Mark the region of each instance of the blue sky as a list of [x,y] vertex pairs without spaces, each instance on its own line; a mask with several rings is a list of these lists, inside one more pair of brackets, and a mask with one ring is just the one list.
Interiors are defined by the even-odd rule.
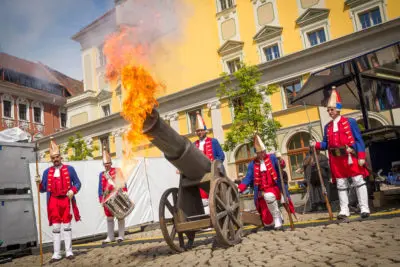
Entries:
[[70,39],[75,33],[112,8],[113,4],[113,0],[1,0],[0,11],[0,51],[35,62],[39,61],[75,79],[82,80],[82,70],[81,65],[80,44]]

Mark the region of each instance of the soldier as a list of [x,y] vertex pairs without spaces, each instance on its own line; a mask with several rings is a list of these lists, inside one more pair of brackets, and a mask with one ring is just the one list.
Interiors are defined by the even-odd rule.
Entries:
[[[112,163],[111,158],[105,147],[103,149],[103,164],[105,168],[105,171],[101,172],[99,176],[99,183],[98,190],[99,202],[102,204],[104,199],[112,192],[117,188],[123,187],[122,190],[127,193],[127,189],[121,168],[116,168],[112,167]],[[105,215],[107,219],[107,238],[102,242],[105,244],[115,241],[114,232],[114,216],[105,206],[104,208]],[[123,220],[118,220],[118,235],[117,242],[119,243],[124,240],[125,226],[125,219],[121,219]]]
[[[217,160],[224,162],[225,156],[219,143],[217,139],[207,137],[207,128],[201,115],[197,111],[196,118],[196,122],[195,127],[196,133],[199,138],[199,140],[194,141],[194,145],[198,148],[212,161]],[[208,200],[209,196],[204,190],[200,188],[200,193],[202,200],[204,209],[206,214],[209,214]]]
[[353,183],[356,187],[356,191],[359,204],[361,211],[361,218],[368,218],[370,213],[368,202],[368,196],[366,184],[364,179],[369,174],[365,166],[365,146],[359,128],[355,119],[350,118],[346,118],[340,115],[340,111],[342,107],[339,94],[333,86],[332,91],[327,107],[327,111],[332,119],[325,127],[323,141],[319,142],[311,141],[309,145],[317,147],[316,149],[329,151],[329,161],[331,169],[332,178],[332,182],[337,184],[340,206],[340,211],[337,220],[347,222],[350,214],[348,205],[349,203],[347,190],[349,185],[347,179],[351,177]]
[[66,165],[61,163],[62,159],[59,148],[51,137],[50,142],[50,155],[53,166],[48,168],[44,171],[42,180],[40,182],[40,177],[36,177],[36,182],[40,184],[40,193],[47,193],[47,206],[49,225],[53,227],[53,244],[54,252],[51,261],[52,262],[58,261],[62,259],[60,252],[61,242],[61,229],[62,227],[65,247],[66,257],[68,260],[74,258],[72,247],[72,239],[71,222],[72,216],[70,211],[71,203],[76,222],[80,220],[79,212],[74,195],[80,190],[81,184],[75,170],[72,166]]
[[[284,162],[282,160],[278,163],[277,157],[273,154],[267,154],[265,146],[260,137],[256,134],[254,138],[254,146],[257,157],[248,166],[246,177],[242,181],[238,188],[241,193],[246,189],[248,185],[254,184],[254,199],[256,207],[261,216],[264,226],[274,225],[275,230],[283,230],[283,219],[277,201],[280,200],[282,204],[284,201],[281,192],[281,185],[278,164],[284,167]],[[290,212],[294,214],[294,207],[289,198],[289,206]],[[289,196],[289,191],[285,188],[288,198]]]

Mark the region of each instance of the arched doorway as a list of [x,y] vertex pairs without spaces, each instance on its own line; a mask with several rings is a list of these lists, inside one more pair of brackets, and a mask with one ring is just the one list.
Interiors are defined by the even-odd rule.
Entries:
[[235,155],[235,159],[236,171],[238,177],[241,178],[240,176],[244,175],[245,177],[247,170],[248,164],[253,160],[256,155],[253,148],[248,144],[243,144],[245,145],[240,146]]
[[[383,126],[383,124],[379,121],[373,118],[368,118],[369,126],[370,129],[374,129]],[[360,131],[364,131],[365,129],[364,122],[362,118],[357,120],[357,123],[360,129]]]
[[290,139],[287,144],[287,153],[289,161],[288,164],[291,176],[291,180],[299,180],[304,178],[303,174],[295,171],[303,168],[303,162],[306,156],[309,151],[309,142],[310,138],[309,133],[304,132],[300,132],[293,135]]

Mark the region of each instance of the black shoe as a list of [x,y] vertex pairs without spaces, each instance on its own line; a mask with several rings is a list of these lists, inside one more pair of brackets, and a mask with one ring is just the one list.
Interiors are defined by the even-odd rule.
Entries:
[[370,213],[363,212],[362,214],[361,212],[361,218],[364,219],[369,217],[370,215]]
[[50,259],[49,263],[53,263],[58,262],[62,260],[62,258],[58,259],[51,258],[51,261]]
[[274,228],[275,231],[280,231],[284,232],[284,230],[283,226],[278,227]]
[[75,256],[73,255],[69,255],[71,256],[67,256],[66,259],[71,260],[75,259]]
[[350,222],[348,217],[345,215],[338,215],[337,218],[337,223],[348,223]]
[[265,231],[269,231],[274,230],[274,226],[273,225],[271,226],[264,226],[263,229]]
[[123,239],[122,238],[118,238],[117,241],[118,245],[119,244],[123,242]]

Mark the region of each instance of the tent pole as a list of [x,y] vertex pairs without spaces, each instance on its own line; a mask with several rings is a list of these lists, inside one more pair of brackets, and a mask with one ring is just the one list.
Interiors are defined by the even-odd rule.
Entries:
[[355,73],[356,85],[359,97],[360,102],[361,110],[363,117],[364,126],[366,130],[370,129],[369,124],[368,116],[368,112],[366,108],[364,94],[361,84],[360,73],[356,64],[355,59],[351,60],[351,63]]

